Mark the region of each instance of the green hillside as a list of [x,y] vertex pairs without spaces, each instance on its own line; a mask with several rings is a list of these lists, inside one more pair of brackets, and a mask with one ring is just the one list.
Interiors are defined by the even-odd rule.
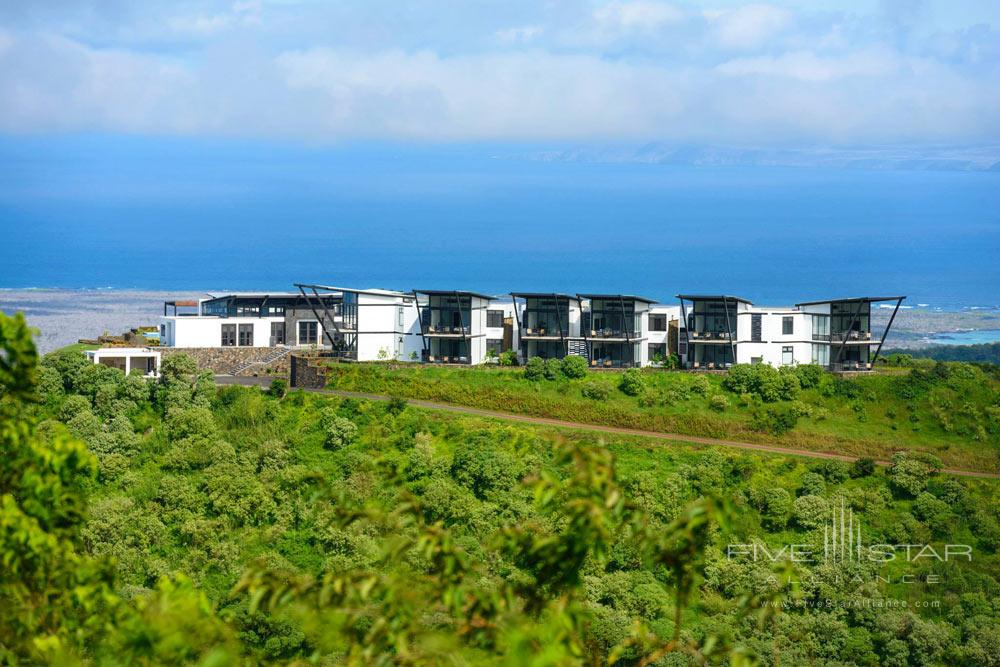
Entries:
[[[415,409],[402,400],[371,402],[243,387],[217,388],[182,355],[164,361],[164,379],[154,386],[66,353],[48,356],[37,371],[23,325],[0,315],[1,499],[0,655],[4,662],[184,664],[316,663],[321,664],[732,664],[991,665],[1000,635],[1000,483],[942,476],[932,456],[898,455],[890,468],[658,445],[640,438],[595,438],[543,428]],[[968,545],[972,558],[907,558],[901,546],[891,562],[821,557],[825,534],[842,504],[852,511],[865,545]],[[790,559],[789,543],[817,555],[811,562]],[[766,546],[777,562],[748,556],[753,545]],[[712,378],[706,400],[723,391]],[[554,379],[537,394],[559,393]],[[588,380],[611,384],[612,375]]]
[[934,454],[950,467],[1000,472],[1000,379],[996,367],[919,361],[908,367],[891,367],[877,374],[843,379],[810,366],[777,370],[767,366],[741,366],[723,375],[649,369],[620,372],[564,372],[556,361],[534,368],[487,367],[481,368],[392,366],[381,364],[332,364],[328,377],[331,388],[447,402],[529,415],[632,428],[765,443],[888,460],[899,449]]

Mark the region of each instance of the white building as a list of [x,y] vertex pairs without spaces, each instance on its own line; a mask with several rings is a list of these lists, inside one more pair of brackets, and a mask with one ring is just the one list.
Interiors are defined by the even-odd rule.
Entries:
[[[422,360],[429,363],[481,364],[486,361],[488,328],[487,323],[487,313],[490,309],[492,297],[474,292],[454,290],[416,290],[412,293],[418,308],[421,333],[424,341]],[[493,336],[502,335],[502,327],[492,326]]]
[[[680,295],[682,318],[679,347],[682,365],[687,368],[722,369],[736,363],[765,363],[774,366],[816,364],[831,370],[871,370],[903,297],[862,297],[805,302],[785,307],[754,306],[749,300],[727,295]],[[871,303],[896,301],[892,317],[880,336],[874,334],[871,325]]]
[[[410,361],[419,359],[422,346],[414,299],[411,294],[381,289],[355,289],[316,285],[297,285],[299,292],[210,294],[197,302],[166,302],[161,327],[161,345],[182,348],[240,347],[283,347],[323,349],[338,357],[361,361],[392,359]],[[194,308],[194,312],[181,312],[181,308]]]
[[120,369],[127,375],[136,374],[151,378],[159,377],[161,358],[160,352],[149,348],[102,348],[95,350],[89,350],[84,353],[92,363]]

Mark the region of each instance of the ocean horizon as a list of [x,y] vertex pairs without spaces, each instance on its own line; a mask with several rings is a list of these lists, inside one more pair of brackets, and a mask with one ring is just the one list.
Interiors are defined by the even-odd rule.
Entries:
[[760,166],[705,166],[532,159],[530,149],[504,152],[486,145],[291,147],[258,143],[168,139],[141,142],[124,137],[69,137],[47,141],[43,151],[32,138],[0,138],[0,161],[9,166],[0,177],[0,287],[16,289],[259,290],[291,289],[294,282],[404,289],[467,289],[502,295],[513,290],[633,293],[668,302],[679,292],[735,294],[765,305],[856,295],[907,295],[906,305],[955,310],[1000,306],[1000,172]]

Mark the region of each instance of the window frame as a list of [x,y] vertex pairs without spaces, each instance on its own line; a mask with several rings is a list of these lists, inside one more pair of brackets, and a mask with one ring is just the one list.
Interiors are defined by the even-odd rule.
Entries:
[[237,326],[237,336],[238,346],[243,347],[254,347],[254,324],[250,323],[239,323]]
[[782,316],[782,335],[785,336],[794,335],[794,316]]
[[[318,345],[320,338],[319,324],[318,320],[298,320],[296,327],[296,345]],[[311,341],[303,341],[302,330],[303,325],[310,325],[314,325],[315,330],[312,336],[313,340]]]
[[234,323],[225,323],[221,325],[220,332],[220,347],[237,347],[238,334],[237,325]]
[[[502,309],[486,309],[486,328],[503,328],[504,312]],[[498,321],[498,324],[491,324],[491,321]]]

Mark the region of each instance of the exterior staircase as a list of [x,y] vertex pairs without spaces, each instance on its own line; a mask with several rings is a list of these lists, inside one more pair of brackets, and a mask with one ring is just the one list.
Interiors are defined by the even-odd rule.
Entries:
[[265,358],[255,361],[249,361],[243,362],[231,368],[229,374],[235,376],[255,366],[268,366],[278,361],[288,355],[291,351],[291,347],[276,347]]

